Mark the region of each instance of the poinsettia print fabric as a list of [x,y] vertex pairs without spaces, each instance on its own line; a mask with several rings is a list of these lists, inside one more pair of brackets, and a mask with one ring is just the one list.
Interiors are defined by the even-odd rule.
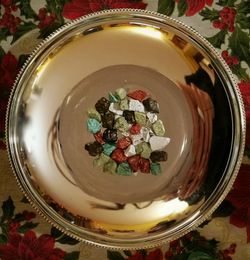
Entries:
[[[2,203],[2,215],[0,215],[0,226],[1,230],[0,239],[0,259],[5,260],[13,260],[17,259],[24,260],[46,260],[79,259],[79,251],[73,251],[68,253],[61,249],[55,246],[55,242],[62,243],[77,244],[78,241],[64,235],[59,231],[51,227],[50,233],[38,235],[34,230],[39,224],[36,220],[36,212],[25,210],[21,212],[16,212],[14,203],[11,197],[10,197]],[[25,198],[19,203],[26,203]]]
[[[4,184],[0,184],[0,194],[2,211],[0,215],[0,259],[5,260],[23,259],[28,260],[56,259],[113,260],[162,260],[185,259],[190,260],[207,259],[250,259],[250,169],[248,156],[250,156],[250,15],[250,0],[123,0],[58,0],[54,1],[46,0],[0,0],[0,170]],[[238,82],[242,95],[246,113],[246,124],[247,128],[246,139],[245,159],[231,192],[209,220],[196,230],[162,247],[149,250],[127,251],[108,251],[83,244],[63,234],[58,230],[52,227],[38,216],[23,197],[11,173],[6,154],[5,139],[5,117],[9,96],[16,77],[27,57],[27,42],[33,41],[38,42],[46,37],[55,30],[69,21],[94,12],[114,8],[132,8],[152,10],[176,18],[198,30],[219,52],[234,74]],[[32,52],[34,45],[31,44],[28,53]]]
[[[179,4],[187,5],[186,6],[185,15],[188,16],[192,16],[199,12],[200,11],[205,7],[205,5],[211,6],[213,2],[213,0],[197,0],[191,1],[193,0],[188,0],[186,1],[182,1],[184,2]],[[178,3],[181,1],[175,1]]]
[[234,209],[231,215],[230,216],[230,223],[240,228],[246,228],[247,236],[247,242],[250,242],[250,199],[249,195],[250,191],[250,165],[248,165],[242,164],[240,172],[234,184],[233,188],[228,195],[226,199],[230,202],[231,202],[234,207]]
[[35,232],[31,230],[26,232],[22,235],[11,231],[8,235],[8,241],[6,245],[0,246],[0,254],[3,259],[7,259],[11,260],[16,259],[49,259],[47,260],[63,259],[66,253],[62,250],[58,248],[54,248],[55,240],[51,236],[44,234],[38,237],[36,236]]
[[7,53],[2,55],[0,62],[0,112],[1,110],[0,117],[0,149],[4,149],[5,148],[5,144],[3,139],[4,135],[5,125],[5,116],[7,108],[8,100],[10,91],[19,70],[20,66],[15,56],[14,57],[11,53]]
[[143,9],[145,9],[147,5],[146,3],[140,1],[126,0],[98,0],[88,1],[75,0],[68,2],[64,5],[63,10],[63,16],[68,19],[75,19],[79,17],[90,13],[99,11],[107,9],[126,8]]

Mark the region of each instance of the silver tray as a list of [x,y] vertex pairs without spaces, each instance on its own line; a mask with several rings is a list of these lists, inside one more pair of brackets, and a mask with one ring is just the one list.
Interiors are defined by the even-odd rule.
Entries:
[[[233,184],[241,162],[244,146],[245,124],[242,100],[230,70],[218,53],[206,40],[191,28],[171,18],[149,11],[121,9],[105,11],[86,16],[67,24],[52,34],[36,48],[18,75],[9,103],[7,119],[7,139],[10,162],[20,187],[31,203],[46,220],[67,234],[75,238],[96,245],[115,249],[150,248],[180,237],[198,226],[207,219],[223,200]],[[93,167],[92,161],[83,145],[91,139],[84,125],[87,117],[86,110],[94,105],[99,98],[120,87],[133,89],[140,88],[149,92],[158,100],[160,107],[160,115],[171,141],[167,147],[168,159],[163,165],[163,174],[156,176],[149,174],[139,174],[135,176],[121,176],[114,174],[103,173],[100,169]]]

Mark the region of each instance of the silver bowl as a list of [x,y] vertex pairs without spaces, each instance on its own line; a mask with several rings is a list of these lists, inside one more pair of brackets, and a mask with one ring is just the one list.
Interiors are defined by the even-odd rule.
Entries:
[[[55,32],[40,44],[31,55],[18,76],[9,103],[7,119],[7,141],[10,162],[20,187],[32,205],[48,222],[72,237],[96,245],[116,249],[134,249],[154,247],[175,239],[194,229],[207,219],[223,200],[234,182],[241,162],[244,148],[245,122],[241,97],[230,70],[216,50],[201,36],[191,28],[169,17],[148,11],[122,9],[105,11],[86,16],[67,24]],[[136,176],[122,176],[103,172],[98,168],[93,167],[92,159],[84,149],[84,144],[92,138],[84,125],[87,118],[86,112],[89,107],[93,107],[97,99],[120,87],[132,89],[140,88],[149,92],[160,104],[160,116],[165,125],[167,135],[172,140],[167,147],[168,160],[162,164],[163,170],[161,175],[144,174],[140,173]]]

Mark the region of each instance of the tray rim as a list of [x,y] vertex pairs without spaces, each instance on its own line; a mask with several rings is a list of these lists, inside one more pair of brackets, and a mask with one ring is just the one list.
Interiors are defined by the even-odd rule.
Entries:
[[[132,249],[151,248],[163,245],[167,242],[177,239],[198,227],[202,223],[208,219],[225,198],[232,187],[238,173],[244,153],[246,127],[244,106],[242,97],[235,78],[230,69],[217,50],[204,37],[191,27],[178,20],[156,12],[147,10],[133,9],[123,8],[125,9],[115,9],[105,10],[89,14],[74,20],[64,25],[55,31],[42,41],[38,45],[29,56],[19,72],[13,85],[8,103],[6,117],[5,128],[8,159],[13,173],[20,189],[28,200],[32,207],[49,223],[72,238],[85,242],[92,245],[112,250],[121,249]],[[41,194],[35,189],[31,190],[27,183],[27,178],[21,172],[17,159],[12,156],[14,140],[11,139],[11,129],[12,107],[12,103],[15,98],[19,83],[22,79],[25,72],[32,65],[32,61],[54,40],[60,39],[60,35],[72,30],[80,23],[86,21],[97,21],[103,18],[111,19],[115,15],[125,15],[129,18],[134,16],[142,18],[146,18],[163,23],[182,33],[191,39],[199,45],[205,53],[210,52],[214,59],[213,61],[218,68],[222,69],[223,76],[227,83],[231,84],[236,99],[232,101],[237,108],[238,113],[235,118],[238,124],[236,124],[240,131],[234,135],[238,134],[239,144],[237,152],[233,157],[229,164],[233,166],[231,178],[226,184],[226,189],[217,194],[219,182],[210,197],[219,196],[219,199],[214,198],[210,198],[210,203],[201,206],[205,208],[202,216],[200,215],[195,224],[189,223],[185,226],[185,230],[176,234],[172,237],[167,239],[156,234],[156,239],[147,240],[137,239],[141,242],[134,240],[130,243],[124,243],[119,239],[107,238],[103,239],[102,235],[92,233],[91,231],[85,230],[85,237],[80,236],[77,229],[84,229],[76,225],[76,229],[70,231],[64,224],[69,224],[68,221],[57,213],[50,207],[48,212],[48,204],[43,201]],[[212,207],[210,204],[216,200]],[[109,240],[114,240],[109,244]],[[52,215],[48,214],[49,210]],[[136,241],[136,245],[132,244]]]

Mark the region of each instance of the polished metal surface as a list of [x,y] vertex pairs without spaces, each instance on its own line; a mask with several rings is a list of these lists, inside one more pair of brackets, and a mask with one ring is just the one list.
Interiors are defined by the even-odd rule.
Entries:
[[[221,202],[229,191],[238,171],[244,148],[245,125],[243,107],[240,95],[229,69],[211,45],[192,29],[171,18],[151,12],[136,10],[109,10],[84,17],[65,25],[42,43],[29,58],[17,79],[9,104],[7,122],[7,135],[9,157],[19,185],[34,207],[52,224],[69,235],[92,244],[112,248],[146,248],[155,246],[180,237],[206,220]],[[137,176],[122,176],[103,173],[92,165],[92,160],[84,149],[84,144],[91,138],[85,127],[87,109],[94,106],[96,100],[119,87],[146,89],[158,100],[160,107],[160,114],[171,142],[167,148],[168,160],[163,167],[163,173],[157,176],[141,174]]]

